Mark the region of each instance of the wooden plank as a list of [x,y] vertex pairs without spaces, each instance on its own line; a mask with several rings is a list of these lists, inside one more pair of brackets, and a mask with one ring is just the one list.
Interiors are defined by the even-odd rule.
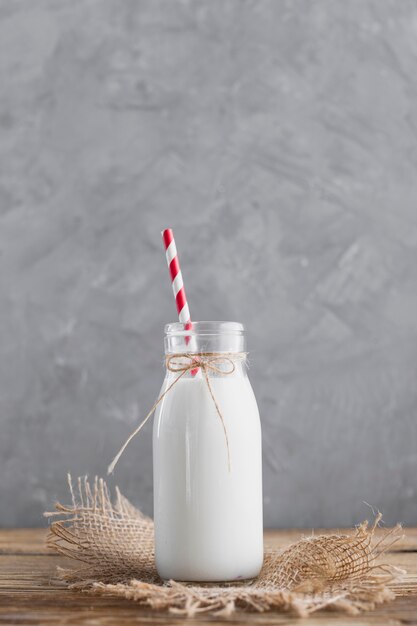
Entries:
[[[44,546],[45,530],[0,530],[0,624],[37,625],[67,624],[85,626],[126,626],[137,623],[164,626],[180,624],[183,620],[178,617],[146,611],[129,601],[118,598],[97,596],[87,593],[69,591],[56,577],[56,566],[68,565],[68,560],[50,553]],[[228,623],[245,625],[249,624],[315,626],[322,624],[326,626],[380,626],[388,624],[417,624],[417,529],[411,529],[404,540],[386,557],[386,561],[406,569],[407,574],[404,580],[395,587],[399,597],[393,602],[379,607],[374,611],[355,617],[351,617],[323,611],[307,620],[297,620],[290,616],[271,613],[261,615],[239,613],[225,621],[208,616],[203,616],[187,621],[188,624],[207,623],[212,625]],[[288,531],[266,531],[266,540],[273,545],[282,546],[299,538],[303,531],[292,530]]]
[[47,553],[47,549],[45,545],[46,529],[0,529],[0,554],[5,553],[11,553],[22,552],[27,554],[32,553]]

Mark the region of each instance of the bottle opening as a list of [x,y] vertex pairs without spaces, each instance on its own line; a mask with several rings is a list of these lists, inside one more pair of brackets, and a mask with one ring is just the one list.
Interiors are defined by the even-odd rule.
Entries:
[[178,322],[170,323],[165,326],[165,335],[197,335],[228,334],[240,334],[244,333],[244,328],[243,324],[237,322],[221,321],[192,321],[190,329],[189,324],[185,324]]
[[191,326],[178,322],[167,324],[165,327],[165,350],[167,354],[183,352],[191,353],[212,352],[241,352],[245,351],[245,330],[243,324],[237,322],[221,321],[192,321]]

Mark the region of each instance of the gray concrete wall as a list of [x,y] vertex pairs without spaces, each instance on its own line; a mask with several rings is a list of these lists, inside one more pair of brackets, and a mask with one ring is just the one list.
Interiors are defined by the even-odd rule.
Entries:
[[[414,0],[260,0],[36,0],[0,0],[0,524],[37,525],[55,497],[65,497],[65,473],[103,475],[113,454],[154,400],[162,380],[162,327],[176,317],[159,232],[166,225],[175,228],[193,318],[239,320],[247,325],[251,358],[250,374],[263,417],[266,526],[341,526],[357,523],[371,513],[364,501],[383,510],[387,522],[417,523],[417,5]],[[124,492],[148,513],[152,511],[151,426],[128,449],[114,476]]]

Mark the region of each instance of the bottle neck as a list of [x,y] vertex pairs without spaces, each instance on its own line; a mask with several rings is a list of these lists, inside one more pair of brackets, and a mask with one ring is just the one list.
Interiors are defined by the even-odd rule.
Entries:
[[182,353],[192,354],[207,353],[223,353],[238,354],[246,351],[246,343],[243,325],[235,322],[191,322],[193,323],[183,324],[179,323],[169,324],[165,327],[165,351],[166,355]]

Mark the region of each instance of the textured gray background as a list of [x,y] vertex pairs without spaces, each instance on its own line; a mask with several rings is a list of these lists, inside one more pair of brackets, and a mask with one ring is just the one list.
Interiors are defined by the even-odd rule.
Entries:
[[[416,0],[260,0],[95,0],[0,0],[0,521],[1,525],[41,525],[41,512],[65,492],[65,472],[104,475],[107,463],[155,398],[162,380],[162,327],[176,317],[160,237],[162,227],[175,228],[193,319],[241,320],[248,328],[252,380],[263,418],[265,523],[269,526],[350,525],[371,514],[364,501],[383,510],[387,522],[417,523],[417,6]],[[115,474],[120,487],[149,514],[152,509],[151,433],[151,426],[128,449]]]

